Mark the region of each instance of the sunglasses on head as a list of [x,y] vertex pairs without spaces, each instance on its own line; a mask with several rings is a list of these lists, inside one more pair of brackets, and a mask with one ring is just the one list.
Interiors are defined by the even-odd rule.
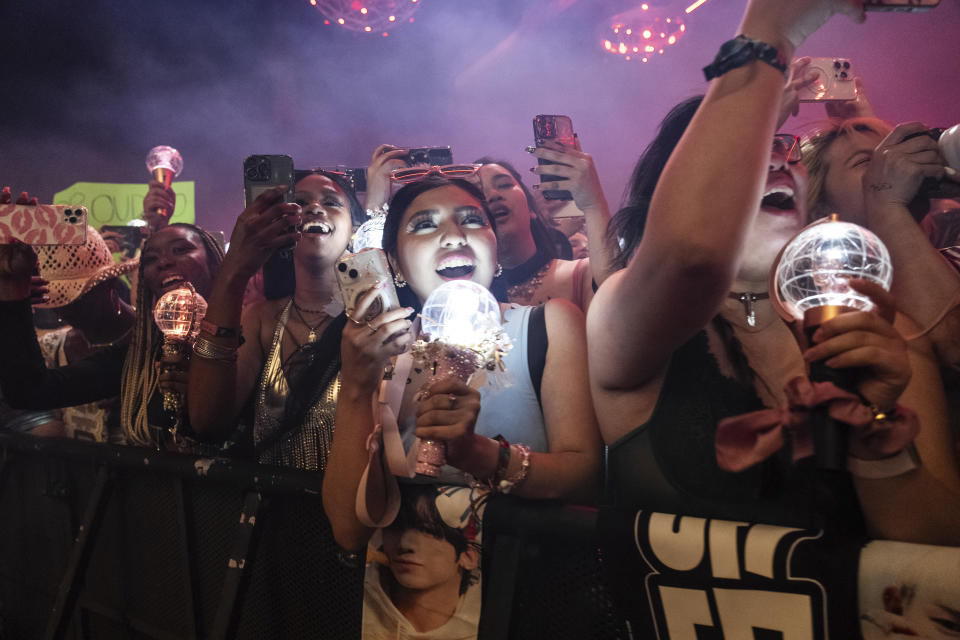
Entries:
[[449,178],[470,178],[476,174],[481,165],[475,164],[450,164],[452,165],[414,167],[410,168],[398,169],[391,172],[390,177],[391,181],[402,184],[407,184],[421,180],[430,176],[441,176]]

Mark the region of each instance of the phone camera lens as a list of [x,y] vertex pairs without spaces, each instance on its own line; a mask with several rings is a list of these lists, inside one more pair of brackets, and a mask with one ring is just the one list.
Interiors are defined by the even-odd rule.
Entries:
[[835,69],[839,69],[841,68],[841,64],[840,61],[836,60],[834,62],[834,67]]
[[844,69],[848,69],[850,68],[850,64],[849,61],[844,61],[843,66]]
[[349,273],[348,274],[350,278],[355,278],[359,275],[357,270],[355,269],[350,269]]
[[844,71],[840,73],[840,77],[843,79],[847,79],[848,77],[848,75],[846,71]]
[[339,263],[338,266],[338,270],[341,272],[345,272],[347,269],[347,265],[344,263]]

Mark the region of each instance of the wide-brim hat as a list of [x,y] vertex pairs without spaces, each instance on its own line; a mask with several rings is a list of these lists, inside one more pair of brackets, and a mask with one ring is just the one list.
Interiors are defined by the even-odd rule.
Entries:
[[115,262],[109,249],[102,237],[93,227],[87,226],[86,241],[81,245],[47,245],[36,248],[39,264],[40,276],[48,280],[50,300],[33,306],[41,308],[55,308],[69,304],[103,282],[135,270],[139,264],[139,257],[119,263]]

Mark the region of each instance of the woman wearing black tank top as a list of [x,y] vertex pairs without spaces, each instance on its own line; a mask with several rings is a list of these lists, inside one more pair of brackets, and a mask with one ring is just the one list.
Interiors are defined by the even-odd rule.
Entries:
[[[795,105],[797,80],[786,85],[776,62],[750,59],[722,67],[703,100],[684,102],[669,115],[635,172],[630,207],[618,214],[613,230],[622,241],[621,269],[599,289],[588,318],[591,383],[602,432],[610,448],[610,471],[620,506],[796,526],[839,527],[889,539],[944,544],[960,542],[960,476],[951,454],[940,446],[947,428],[941,385],[926,345],[906,342],[880,313],[851,312],[824,324],[810,349],[801,352],[788,326],[779,320],[768,301],[767,277],[779,249],[806,223],[805,173],[792,138],[773,134]],[[871,406],[889,409],[901,404],[917,413],[921,430],[915,441],[922,463],[911,470],[876,479],[842,476],[828,482],[807,460],[794,465],[776,456],[738,474],[718,468],[714,446],[717,421],[757,409],[786,406],[784,384],[805,372],[805,363],[826,358],[833,368],[861,368],[866,372],[857,391]],[[859,3],[822,0],[750,0],[738,33],[771,46],[787,61],[799,43],[838,11],[861,17]],[[856,285],[892,317],[892,297],[877,288]],[[905,333],[914,331],[907,319],[897,315],[896,326]]]

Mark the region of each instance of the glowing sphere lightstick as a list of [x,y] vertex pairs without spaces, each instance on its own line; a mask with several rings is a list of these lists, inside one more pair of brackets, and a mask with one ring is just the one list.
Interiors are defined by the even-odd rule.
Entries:
[[[154,180],[162,183],[166,189],[170,189],[173,179],[181,173],[183,166],[183,161],[179,151],[169,146],[162,145],[152,148],[148,153],[146,159],[146,165]],[[161,209],[157,213],[163,216],[169,218],[172,212]]]
[[[471,281],[456,280],[447,282],[433,291],[425,302],[421,314],[421,339],[414,344],[412,353],[418,361],[433,372],[435,379],[454,378],[466,383],[476,371],[483,369],[493,371],[498,368],[503,369],[502,358],[512,345],[502,328],[500,307],[493,295],[484,287]],[[440,441],[418,440],[417,473],[436,477],[446,458],[445,444]]]
[[[177,369],[184,360],[190,344],[199,332],[201,322],[207,310],[207,304],[203,297],[197,293],[188,281],[181,287],[170,291],[161,296],[154,308],[154,319],[157,326],[164,335],[161,357],[161,365],[164,370]],[[163,409],[175,415],[175,424],[170,430],[176,440],[182,406],[182,397],[177,391],[163,391]]]
[[[867,229],[854,224],[840,221],[835,214],[805,228],[785,246],[771,273],[771,289],[775,308],[788,319],[800,321],[808,341],[818,326],[842,313],[859,310],[872,310],[875,305],[869,298],[849,286],[849,279],[861,279],[874,282],[886,290],[890,289],[893,272],[889,252],[880,239]],[[834,422],[822,411],[814,415],[814,446],[817,463],[822,468],[842,470],[846,463],[846,426]],[[810,364],[810,379],[814,381],[829,381],[849,390],[856,386],[855,369],[833,370],[821,361]]]

